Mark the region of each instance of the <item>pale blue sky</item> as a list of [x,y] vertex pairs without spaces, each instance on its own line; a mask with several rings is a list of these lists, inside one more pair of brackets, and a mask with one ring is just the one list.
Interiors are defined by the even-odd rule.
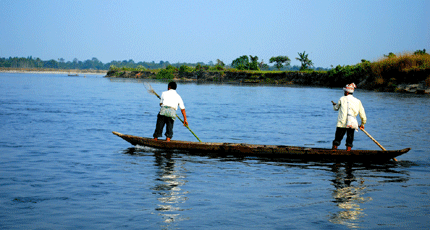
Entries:
[[74,0],[68,1],[46,0],[0,0],[0,57],[38,57],[44,60],[64,58],[67,62],[76,58],[82,61],[95,57],[104,63],[114,60],[155,61],[183,62],[194,63],[221,60],[226,64],[243,55],[253,55],[267,63],[272,56],[286,55],[292,60],[290,65],[299,65],[297,52],[306,51],[316,67],[325,67],[357,64],[363,59],[374,61],[391,52],[400,53],[425,49],[430,52],[430,0],[376,0],[344,1],[322,0],[318,1],[296,0],[236,1],[230,0],[194,1],[181,0],[163,1],[126,0],[122,1],[104,0]]

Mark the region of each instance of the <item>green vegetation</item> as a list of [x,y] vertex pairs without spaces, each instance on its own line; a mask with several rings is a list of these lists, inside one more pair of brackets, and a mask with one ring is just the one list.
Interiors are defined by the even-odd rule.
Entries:
[[430,55],[423,50],[412,54],[407,53],[388,57],[382,59],[376,62],[370,64],[370,73],[375,79],[375,84],[382,87],[388,86],[393,87],[400,83],[413,83],[425,81],[428,83],[430,80]]
[[165,69],[163,69],[159,71],[156,75],[156,79],[173,79],[174,77],[173,71],[171,70]]
[[327,84],[334,87],[342,87],[349,83],[355,82],[356,83],[361,82],[362,79],[366,76],[367,76],[370,69],[369,64],[370,66],[370,62],[363,60],[361,61],[363,62],[352,66],[349,65],[345,66],[341,66],[339,65],[335,68],[331,70],[327,71],[328,75],[328,80]]
[[250,56],[251,62],[248,57],[249,56],[244,55],[234,60],[231,65],[233,69],[234,68],[240,70],[260,70],[259,68],[258,57],[256,56]]
[[425,50],[418,50],[412,54],[408,53],[397,55],[390,53],[379,60],[374,62],[370,62],[363,59],[361,63],[351,66],[342,66],[338,65],[334,69],[327,71],[328,75],[328,85],[335,87],[341,87],[350,82],[364,82],[363,85],[368,88],[380,90],[394,91],[398,84],[404,84],[417,83],[425,81],[428,87],[430,87],[430,55],[425,52]]
[[[70,69],[77,70],[82,70],[86,69],[91,70],[108,70],[112,66],[120,68],[124,67],[128,69],[160,69],[165,68],[169,65],[172,65],[168,62],[160,61],[159,63],[151,62],[139,62],[137,63],[132,60],[114,61],[104,64],[96,58],[92,58],[91,60],[80,61],[76,58],[71,61],[65,61],[62,57],[56,60],[52,59],[47,61],[44,61],[39,58],[34,58],[31,56],[26,58],[22,57],[18,58],[19,57],[0,58],[0,67],[9,68],[24,68],[28,69],[32,68],[39,69],[59,69],[66,70]],[[197,66],[197,64],[182,63],[178,63],[174,65],[178,67],[181,65]]]
[[247,55],[244,55],[234,60],[231,65],[234,69],[235,68],[239,70],[242,70],[249,69],[249,59]]
[[146,71],[147,69],[141,65],[138,66],[134,68],[120,67],[116,67],[115,65],[111,65],[109,68],[109,70],[114,71],[140,71],[138,72],[142,71]]
[[[41,69],[76,70],[113,70],[116,68],[124,68],[130,71],[135,71],[156,70],[163,69],[170,65],[179,68],[183,65],[194,68],[198,71],[210,71],[215,70],[222,71],[226,69],[233,68],[240,70],[273,70],[278,69],[274,66],[270,66],[264,63],[264,61],[258,62],[258,56],[244,56],[237,58],[240,60],[233,63],[238,63],[239,67],[228,66],[222,61],[218,59],[215,64],[211,61],[206,64],[202,62],[192,63],[176,63],[172,64],[167,61],[153,62],[134,62],[133,60],[113,61],[107,63],[103,63],[96,58],[88,59],[90,60],[81,61],[75,58],[71,61],[65,61],[63,58],[53,59],[46,61],[30,56],[26,58],[24,57],[14,57],[4,58],[0,57],[0,68],[23,69],[36,69],[43,70]],[[287,65],[287,67],[283,67],[278,70],[287,70],[296,71],[301,68],[298,66],[291,66]],[[318,66],[317,70],[327,70]]]
[[0,58],[0,68],[7,69],[28,69],[53,70],[57,69],[68,70],[109,70],[107,75],[115,77],[130,77],[164,79],[207,79],[213,81],[237,81],[253,83],[278,84],[293,84],[316,85],[332,87],[342,87],[354,81],[360,88],[389,91],[396,91],[400,84],[415,84],[425,82],[430,88],[430,56],[425,49],[409,53],[399,54],[390,53],[384,56],[379,60],[372,62],[363,59],[360,63],[355,65],[337,66],[331,69],[313,68],[313,62],[309,58],[307,53],[298,53],[299,57],[295,58],[301,62],[301,66],[290,67],[290,59],[286,56],[275,56],[270,59],[270,63],[276,63],[270,67],[262,61],[258,63],[258,56],[243,55],[233,61],[230,66],[226,66],[223,61],[217,59],[216,64],[211,62],[207,65],[200,62],[195,64],[183,63],[170,64],[169,62],[151,63],[142,62],[136,63],[132,60],[119,62],[113,61],[107,64],[103,64],[96,58],[82,62],[76,59],[72,62],[66,62],[62,59],[43,61],[38,58]]
[[278,56],[276,57],[271,57],[269,61],[271,63],[275,62],[276,63],[275,65],[278,70],[280,70],[283,66],[284,62],[286,66],[289,66],[290,65],[290,61],[292,61],[286,56]]
[[422,50],[418,50],[414,52],[414,55],[425,55],[426,54],[426,50],[424,49]]
[[82,69],[103,70],[107,70],[111,64],[104,64],[96,58],[92,58],[91,60],[87,60],[83,62],[75,58],[71,63],[70,61],[66,62],[62,57],[57,60],[52,59],[47,61],[44,61],[39,58],[34,58],[31,56],[26,58],[20,57],[22,58],[14,57],[15,58],[9,57],[8,59],[4,58],[0,58],[0,67],[11,68],[36,68],[43,69],[41,68],[50,69]]
[[301,66],[300,70],[307,70],[312,66],[313,66],[312,60],[308,59],[308,54],[305,54],[305,50],[303,53],[298,53],[299,57],[295,59],[298,60],[301,62]]

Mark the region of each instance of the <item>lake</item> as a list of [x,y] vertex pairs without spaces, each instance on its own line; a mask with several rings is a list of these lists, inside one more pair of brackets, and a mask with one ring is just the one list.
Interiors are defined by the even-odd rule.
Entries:
[[[0,229],[352,229],[356,228],[387,229],[427,229],[430,218],[430,117],[430,95],[422,95],[373,92],[357,89],[354,95],[362,101],[368,118],[366,129],[384,148],[392,150],[410,147],[411,151],[393,161],[378,164],[346,162],[316,162],[308,160],[279,160],[250,157],[210,157],[191,155],[184,152],[169,152],[131,145],[113,134],[112,131],[152,138],[160,101],[146,91],[143,80],[106,78],[102,75],[70,76],[66,74],[42,74],[0,73],[0,204]],[[287,145],[330,148],[334,137],[337,114],[330,101],[338,101],[343,94],[342,89],[289,86],[266,86],[226,84],[180,83],[177,90],[184,100],[190,127],[202,141]],[[380,149],[377,145],[361,131],[355,134],[354,149]],[[176,120],[173,140],[197,141],[195,137]],[[159,94],[167,89],[167,82],[148,81]],[[345,138],[339,148],[345,148]]]

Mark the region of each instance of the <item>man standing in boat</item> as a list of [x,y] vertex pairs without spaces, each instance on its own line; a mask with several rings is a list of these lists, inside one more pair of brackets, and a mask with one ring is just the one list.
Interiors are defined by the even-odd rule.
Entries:
[[184,118],[184,126],[188,126],[185,108],[183,101],[180,95],[176,92],[177,84],[174,82],[170,82],[168,85],[168,90],[163,92],[160,98],[160,104],[161,108],[159,114],[158,112],[156,127],[154,134],[153,133],[154,140],[158,140],[158,137],[161,137],[164,126],[166,125],[166,141],[169,142],[173,135],[173,125],[176,118],[176,112],[178,105],[181,110],[182,114]]
[[[340,144],[346,132],[347,135],[346,142],[347,151],[350,151],[353,146],[354,136],[354,131],[359,129],[357,128],[364,129],[364,123],[365,125],[367,120],[364,108],[363,107],[361,101],[353,96],[354,90],[356,86],[353,82],[344,88],[344,96],[336,103],[332,101],[334,111],[339,111],[335,136],[332,149],[336,150]],[[358,123],[356,117],[358,114],[361,119],[361,124],[358,128]]]

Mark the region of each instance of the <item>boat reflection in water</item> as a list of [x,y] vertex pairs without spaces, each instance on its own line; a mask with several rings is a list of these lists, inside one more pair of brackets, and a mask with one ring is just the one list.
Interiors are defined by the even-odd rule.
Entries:
[[391,162],[379,165],[356,165],[352,163],[345,163],[332,165],[331,169],[335,176],[335,178],[331,181],[335,188],[332,193],[334,199],[333,201],[341,211],[338,212],[330,216],[330,222],[344,225],[350,228],[359,228],[364,227],[359,225],[360,219],[366,216],[366,210],[359,206],[365,203],[373,201],[372,197],[366,196],[369,191],[368,187],[374,189],[382,184],[387,187],[387,183],[405,183],[410,179],[407,171],[400,169],[403,168],[410,167],[410,162],[403,161],[401,162]]
[[[369,195],[369,189],[387,182],[403,183],[408,180],[408,176],[402,171],[397,170],[396,163],[386,163],[382,165],[362,164],[343,162],[312,162],[284,159],[286,160],[259,158],[253,158],[256,164],[266,164],[275,165],[284,165],[289,168],[298,168],[311,171],[320,168],[325,172],[323,177],[327,178],[326,172],[330,171],[328,178],[330,185],[326,184],[331,194],[331,199],[326,201],[332,202],[337,208],[327,216],[327,220],[334,224],[343,225],[349,228],[362,228],[366,215],[366,210],[360,206],[370,206],[364,204],[373,200]],[[184,208],[191,194],[182,188],[188,183],[186,173],[189,173],[184,165],[188,162],[182,158],[176,158],[182,155],[146,147],[141,147],[135,153],[127,152],[129,154],[138,154],[147,152],[154,158],[155,174],[151,189],[156,196],[155,210],[155,214],[162,217],[161,227],[168,228],[176,226],[181,221],[191,220],[191,217],[186,216],[187,211],[193,208]],[[228,161],[234,161],[239,158],[229,158]],[[148,148],[148,151],[140,149],[142,148]],[[133,147],[128,150],[135,151]],[[289,205],[287,199],[285,205]],[[327,210],[334,210],[330,208]]]
[[334,214],[330,218],[330,222],[347,226],[350,228],[359,228],[358,220],[365,215],[362,208],[360,208],[360,204],[373,200],[371,197],[363,197],[366,192],[366,186],[363,178],[357,178],[353,175],[353,171],[351,165],[346,164],[343,168],[341,164],[336,164],[332,166],[332,171],[335,173],[335,177],[332,181],[335,189],[332,193],[334,200],[333,202],[342,210]]
[[[185,196],[188,192],[183,191],[180,187],[186,184],[185,176],[181,170],[183,166],[178,167],[179,163],[172,158],[172,153],[160,153],[160,152],[148,147],[133,148],[129,148],[123,153],[131,155],[138,155],[147,156],[147,154],[156,159],[154,164],[156,171],[155,176],[151,175],[154,179],[154,186],[150,189],[154,191],[153,194],[157,195],[157,201],[154,214],[162,216],[163,219],[160,227],[168,229],[178,221],[189,220],[189,218],[184,218],[180,212],[188,210],[180,207],[180,205],[185,203],[189,198]],[[185,163],[181,161],[183,165]]]
[[156,209],[163,218],[164,223],[169,224],[178,221],[186,220],[188,218],[183,218],[179,212],[184,211],[179,205],[185,203],[188,198],[184,195],[188,194],[180,188],[186,183],[185,176],[178,169],[177,162],[171,158],[171,153],[164,154],[160,154],[156,153],[155,156],[155,164],[158,168],[156,175],[156,182],[154,187],[152,188],[159,196],[157,199],[160,203]]

